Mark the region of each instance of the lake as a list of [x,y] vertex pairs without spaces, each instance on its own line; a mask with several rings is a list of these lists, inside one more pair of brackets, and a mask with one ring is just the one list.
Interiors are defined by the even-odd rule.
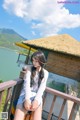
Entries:
[[[18,56],[18,54],[14,51],[4,48],[0,48],[0,80],[7,81],[15,79],[19,77],[20,72],[22,68],[22,64],[20,67],[17,62]],[[53,74],[50,73],[49,76],[48,82],[52,81],[56,81],[57,82],[66,84],[71,85],[76,85],[77,83],[77,82],[73,80],[59,75]]]
[[17,61],[16,63],[18,56],[18,54],[14,51],[4,48],[0,48],[0,80],[7,81],[12,80],[19,77],[19,74],[21,69],[22,68],[18,67]]

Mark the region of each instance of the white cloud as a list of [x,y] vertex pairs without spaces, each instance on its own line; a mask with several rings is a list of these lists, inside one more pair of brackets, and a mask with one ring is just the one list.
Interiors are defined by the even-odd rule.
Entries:
[[32,35],[35,36],[36,35],[35,31],[32,31]]
[[[60,30],[64,28],[69,28],[67,29],[72,28],[79,27],[80,25],[80,15],[78,14],[70,14],[68,9],[66,9],[64,8],[64,4],[59,4],[57,0],[4,0],[4,2],[3,6],[6,11],[7,9],[7,11],[12,13],[19,17],[20,17],[25,20],[29,22],[32,22],[32,31],[36,30],[35,29],[39,30],[41,36],[57,34]],[[63,1],[65,0],[60,0]]]
[[26,11],[27,5],[25,0],[16,0],[18,1],[14,0],[4,0],[3,8],[9,12],[13,13],[14,14],[19,17],[23,17],[22,18],[27,15]]

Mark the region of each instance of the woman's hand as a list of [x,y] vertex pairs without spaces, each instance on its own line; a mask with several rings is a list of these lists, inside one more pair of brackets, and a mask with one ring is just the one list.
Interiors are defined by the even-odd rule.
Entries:
[[34,100],[31,105],[31,108],[29,108],[33,111],[37,109],[38,107],[38,101],[36,100]]
[[31,106],[31,101],[27,99],[27,100],[24,101],[24,107],[26,110],[30,110]]

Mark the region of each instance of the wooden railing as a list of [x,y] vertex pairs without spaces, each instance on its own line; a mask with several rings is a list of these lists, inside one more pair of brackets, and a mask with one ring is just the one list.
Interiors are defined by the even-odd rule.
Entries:
[[[68,101],[72,101],[73,103],[72,108],[69,114],[70,114],[68,120],[74,120],[72,119],[76,120],[78,119],[75,119],[76,115],[77,114],[74,114],[74,112],[76,108],[77,104],[79,108],[80,104],[80,99],[76,97],[74,97],[72,96],[61,92],[50,88],[48,87],[46,87],[44,101],[44,105],[46,101],[47,94],[51,94],[53,97],[53,98],[49,112],[48,117],[48,119],[46,120],[50,120],[51,118],[51,117],[54,107],[57,97],[61,97],[59,98],[63,99],[63,102],[61,107],[60,110],[58,117],[58,120],[61,120],[62,115],[64,111],[65,106],[67,102]],[[49,103],[50,105],[50,100]],[[74,119],[73,117],[74,116]],[[65,117],[65,119],[66,119],[66,118]],[[79,119],[80,119],[80,118],[79,117]]]
[[[17,99],[20,93],[21,88],[23,81],[24,80],[18,79],[15,80],[11,80],[6,82],[0,83],[0,109],[3,103],[4,100],[4,104],[2,110],[3,111],[0,111],[1,112],[8,112],[8,120],[10,120],[10,116],[12,104],[15,99]],[[5,96],[5,100],[3,99]],[[16,93],[17,91],[17,95]]]
[[[1,108],[2,99],[4,95],[4,91],[6,90],[6,98],[4,104],[3,111],[5,111],[3,112],[8,111],[9,114],[8,115],[9,119],[7,120],[10,120],[10,113],[12,104],[14,100],[14,99],[18,98],[18,97],[20,93],[21,88],[23,83],[23,81],[24,80],[18,79],[15,81],[13,80],[1,83],[0,86],[0,106]],[[73,102],[72,110],[71,110],[68,120],[73,120],[73,117],[72,119],[76,106],[76,105],[80,106],[80,99],[76,97],[74,97],[70,95],[63,93],[53,89],[46,87],[45,94],[44,93],[43,104],[44,102],[43,108],[46,104],[46,98],[48,94],[51,94],[53,97],[52,103],[51,103],[49,112],[47,120],[51,120],[51,116],[53,111],[57,96],[58,97],[59,97],[63,99],[63,102],[61,107],[60,110],[58,117],[58,120],[61,120],[64,109],[67,101],[69,100]],[[8,101],[10,101],[10,104],[8,104]]]
[[7,110],[7,106],[8,102],[11,98],[12,93],[12,89],[16,84],[17,82],[12,80],[11,81],[7,81],[7,82],[0,83],[0,107],[2,104],[3,96],[6,96],[5,100],[4,105],[3,111],[6,111]]

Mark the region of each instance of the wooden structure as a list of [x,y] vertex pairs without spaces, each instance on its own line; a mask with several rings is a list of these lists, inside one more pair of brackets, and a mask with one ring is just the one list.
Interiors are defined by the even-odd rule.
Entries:
[[58,74],[63,76],[68,77],[72,79],[76,80],[80,82],[80,42],[79,42],[70,36],[66,34],[62,34],[64,35],[51,36],[51,37],[36,39],[35,40],[23,41],[23,44],[29,46],[31,48],[37,49],[38,50],[42,50],[45,54],[47,58],[47,60],[46,69],[50,72]]
[[[68,120],[73,120],[73,116],[74,118],[74,120],[78,120],[79,119],[75,119],[75,115],[77,115],[73,113],[75,113],[76,105],[80,106],[80,99],[66,94],[53,89],[46,87],[44,98],[44,103],[46,106],[46,98],[47,94],[51,94],[53,97],[53,99],[50,105],[50,108],[47,120],[51,120],[52,115],[52,111],[55,105],[55,104],[57,97],[61,97],[59,98],[63,99],[63,101],[61,105],[60,111],[58,116],[58,120],[61,120],[64,109],[66,104],[68,100],[73,102],[72,108],[70,112],[70,114]],[[4,93],[5,89],[7,91],[7,95],[5,100],[4,107],[3,111],[6,112],[8,112],[8,120],[10,120],[11,107],[13,102],[15,98],[17,98],[19,94],[18,92],[20,92],[20,86],[22,86],[23,80],[19,79],[16,79],[16,81],[13,80],[5,82],[0,84],[0,106],[1,108],[2,101],[3,95],[4,97]],[[16,90],[18,94],[14,94],[16,93]],[[12,91],[13,89],[13,93],[12,95]],[[14,90],[13,88],[14,86]],[[10,101],[10,105],[9,103]],[[43,107],[44,109],[44,106]]]
[[[20,44],[17,43],[17,45],[23,47],[25,46],[26,50],[28,46],[29,51],[27,59],[27,64],[29,61],[30,53],[31,49],[37,50],[41,50],[45,53],[47,60],[46,69],[51,72],[64,76],[71,78],[78,81],[79,83],[80,79],[80,43],[70,36],[65,34],[66,35],[61,35],[44,38],[42,38],[35,40],[24,41]],[[80,106],[80,99],[72,96],[65,93],[63,93],[53,89],[47,87],[45,91],[44,98],[44,104],[43,108],[44,110],[44,106],[47,104],[46,101],[47,94],[49,94],[53,96],[52,101],[50,105],[49,113],[47,119],[47,120],[51,120],[52,118],[52,112],[54,108],[56,101],[57,98],[59,97],[63,100],[60,108],[58,109],[60,110],[58,116],[57,120],[65,120],[67,119],[62,119],[63,111],[64,113],[65,106],[69,100],[70,101],[73,103],[70,111],[69,116],[67,120],[79,120],[77,119],[76,118],[76,106]],[[9,119],[7,120],[10,120],[10,113],[12,104],[14,100],[14,99],[18,98],[23,82],[23,76],[22,79],[20,78],[15,81],[12,80],[12,81],[5,82],[0,84],[0,103],[2,102],[2,98],[4,94],[4,90],[6,89],[7,90],[7,94],[6,99],[4,106],[4,111],[8,111],[9,115]],[[11,100],[10,105],[7,102]],[[16,96],[16,90],[18,94]],[[78,112],[78,109],[77,110]]]

